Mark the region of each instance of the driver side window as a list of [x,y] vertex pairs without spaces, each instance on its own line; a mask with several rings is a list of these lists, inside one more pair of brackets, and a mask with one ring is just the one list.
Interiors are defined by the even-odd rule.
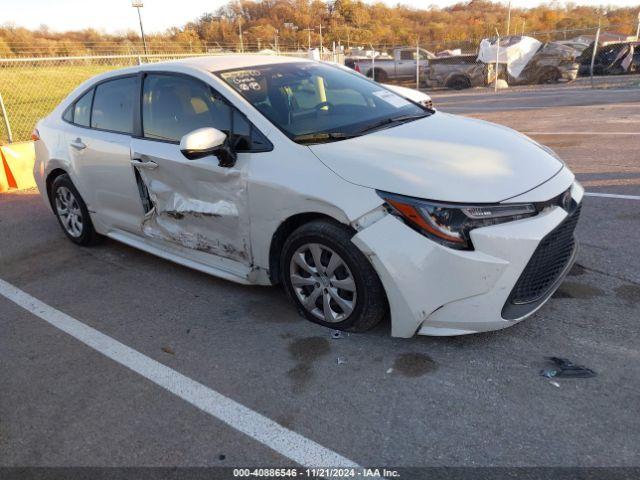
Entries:
[[143,134],[145,138],[168,141],[179,142],[184,135],[199,128],[208,127],[216,128],[228,134],[231,129],[231,108],[225,101],[215,96],[212,89],[202,82],[187,77],[172,75],[152,74],[145,78],[143,87],[142,118]]
[[179,142],[184,135],[199,128],[213,127],[231,136],[232,146],[239,152],[253,151],[254,152],[269,151],[272,147],[269,141],[236,109],[216,94],[210,86],[196,79],[181,75],[159,74],[149,74],[144,78],[142,106],[142,127],[143,135],[146,139]]

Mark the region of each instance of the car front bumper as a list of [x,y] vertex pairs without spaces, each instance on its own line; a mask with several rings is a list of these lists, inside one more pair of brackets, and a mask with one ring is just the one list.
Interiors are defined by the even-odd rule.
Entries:
[[[409,337],[418,334],[441,336],[461,335],[501,329],[515,324],[531,315],[549,299],[568,271],[575,257],[575,252],[566,266],[541,299],[529,308],[517,310],[517,316],[503,314],[503,309],[508,302],[512,291],[540,243],[566,220],[569,212],[558,206],[549,208],[530,218],[473,230],[471,234],[474,251],[463,251],[447,248],[428,239],[407,226],[394,216],[388,215],[357,233],[352,241],[371,261],[385,287],[391,312],[392,336]],[[584,191],[578,183],[572,183],[571,194],[576,203],[581,204]]]

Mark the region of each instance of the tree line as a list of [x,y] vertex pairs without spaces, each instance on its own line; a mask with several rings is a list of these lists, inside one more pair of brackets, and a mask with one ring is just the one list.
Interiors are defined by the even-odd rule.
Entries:
[[[205,13],[187,24],[147,35],[147,43],[151,52],[201,52],[223,50],[306,49],[309,45],[330,48],[335,44],[346,46],[371,46],[414,45],[418,42],[435,50],[465,43],[476,44],[483,38],[507,33],[507,23],[511,33],[532,34],[542,40],[569,38],[594,32],[594,27],[600,23],[604,29],[635,36],[638,8],[592,7],[554,2],[531,8],[514,8],[508,23],[506,2],[499,3],[486,0],[463,1],[446,8],[431,7],[418,9],[402,5],[390,6],[380,2],[368,3],[358,0],[232,0],[216,11]],[[97,54],[120,54],[141,53],[142,46],[139,31],[107,33],[91,29],[62,32],[53,31],[44,25],[34,31],[10,24],[0,26],[0,57],[19,55],[58,56]]]

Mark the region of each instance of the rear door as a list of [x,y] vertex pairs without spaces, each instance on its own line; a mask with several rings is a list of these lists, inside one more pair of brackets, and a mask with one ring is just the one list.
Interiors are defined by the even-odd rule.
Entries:
[[139,77],[135,75],[114,78],[100,83],[78,99],[72,108],[72,112],[67,119],[72,124],[67,131],[68,148],[75,172],[77,187],[95,218],[106,230],[119,229],[140,233],[141,225],[144,214],[131,162],[130,152],[134,121],[135,100],[139,94]]
[[[187,75],[168,73],[149,73],[143,77],[142,98],[142,135],[132,141],[132,159],[147,190],[151,205],[143,224],[143,234],[151,238],[159,239],[191,249],[231,259],[247,265],[251,264],[250,235],[247,184],[247,172],[251,153],[239,153],[236,165],[230,168],[219,166],[219,159],[213,155],[190,161],[180,152],[179,143],[183,135],[201,127],[214,127],[228,134],[249,124],[206,83]],[[238,150],[242,150],[242,145],[238,145],[241,134],[234,141]]]

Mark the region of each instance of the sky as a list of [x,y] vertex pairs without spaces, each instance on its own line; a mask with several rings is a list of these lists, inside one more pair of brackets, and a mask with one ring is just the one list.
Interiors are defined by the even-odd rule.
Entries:
[[[138,30],[138,17],[129,0],[0,0],[0,25],[8,22],[34,29],[38,28],[41,24],[46,24],[54,31],[77,30],[90,27],[110,33],[132,29]],[[163,31],[172,26],[180,26],[204,13],[214,11],[220,6],[225,4],[226,0],[144,0],[144,6],[141,11],[146,32],[154,32]],[[390,5],[401,3],[418,8],[432,5],[447,6],[458,2],[454,0],[385,0]],[[640,6],[640,0],[577,0],[573,3],[588,5]],[[513,0],[512,5],[519,7],[530,7],[544,2],[532,0]],[[501,2],[507,5],[507,0]]]

